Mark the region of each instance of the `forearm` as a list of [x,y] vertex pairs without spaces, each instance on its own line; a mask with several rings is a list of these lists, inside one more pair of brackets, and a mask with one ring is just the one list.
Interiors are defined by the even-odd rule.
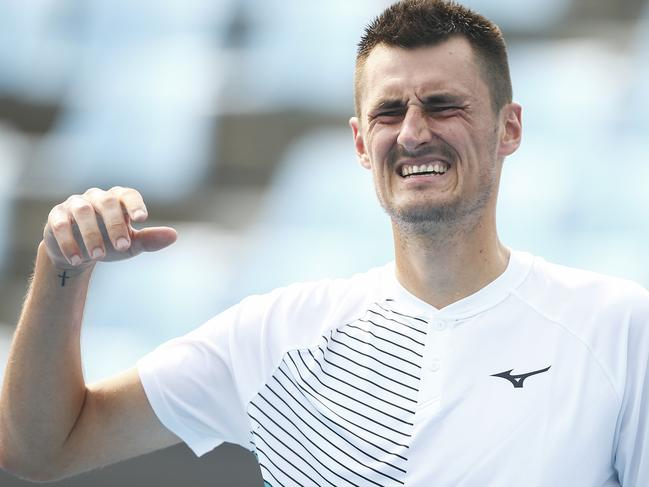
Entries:
[[0,436],[2,443],[2,462],[14,465],[17,471],[31,469],[30,464],[41,465],[54,460],[72,429],[82,407],[86,390],[82,372],[80,352],[80,332],[83,312],[92,266],[84,270],[62,271],[54,268],[41,242],[38,251],[34,275],[15,334],[6,370],[0,403]]

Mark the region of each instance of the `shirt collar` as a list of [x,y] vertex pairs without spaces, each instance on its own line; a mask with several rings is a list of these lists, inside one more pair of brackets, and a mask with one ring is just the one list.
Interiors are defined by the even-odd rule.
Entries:
[[531,269],[534,259],[533,255],[526,252],[510,250],[510,257],[505,271],[494,280],[476,292],[443,308],[439,309],[413,295],[403,287],[396,277],[396,266],[394,261],[386,266],[386,276],[383,294],[385,298],[394,300],[394,308],[423,319],[458,320],[469,318],[495,306],[506,299],[525,279]]

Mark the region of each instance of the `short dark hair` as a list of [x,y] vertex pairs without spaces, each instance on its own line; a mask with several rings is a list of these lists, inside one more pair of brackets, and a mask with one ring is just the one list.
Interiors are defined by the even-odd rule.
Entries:
[[372,50],[379,45],[409,49],[435,45],[456,36],[462,37],[468,40],[481,66],[491,94],[491,104],[496,113],[507,103],[512,101],[512,88],[505,42],[500,28],[485,17],[453,1],[435,0],[401,0],[386,9],[367,26],[358,46],[355,75],[355,103],[356,113],[360,117],[360,98],[362,69]]

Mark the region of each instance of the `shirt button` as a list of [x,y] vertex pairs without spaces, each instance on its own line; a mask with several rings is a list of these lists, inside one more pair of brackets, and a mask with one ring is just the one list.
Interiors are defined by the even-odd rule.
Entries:
[[430,370],[432,370],[434,372],[438,371],[440,369],[441,365],[441,363],[439,359],[435,358],[431,360],[430,365]]
[[447,327],[446,323],[442,321],[435,321],[433,324],[434,329],[437,331],[444,331]]

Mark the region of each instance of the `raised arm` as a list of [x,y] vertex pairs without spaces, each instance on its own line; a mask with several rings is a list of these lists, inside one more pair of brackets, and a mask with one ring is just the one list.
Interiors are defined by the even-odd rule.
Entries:
[[166,226],[136,230],[130,225],[131,221],[144,222],[147,217],[146,207],[139,193],[133,189],[117,187],[107,191],[92,189],[81,195],[74,195],[52,209],[44,230],[44,237],[38,248],[34,274],[12,344],[0,399],[0,466],[14,474],[34,480],[50,480],[63,477],[169,446],[180,441],[158,421],[147,400],[135,368],[96,384],[86,385],[83,378],[80,353],[80,330],[90,276],[97,261],[115,261],[132,257],[144,251],[156,251],[176,241],[176,231]]

